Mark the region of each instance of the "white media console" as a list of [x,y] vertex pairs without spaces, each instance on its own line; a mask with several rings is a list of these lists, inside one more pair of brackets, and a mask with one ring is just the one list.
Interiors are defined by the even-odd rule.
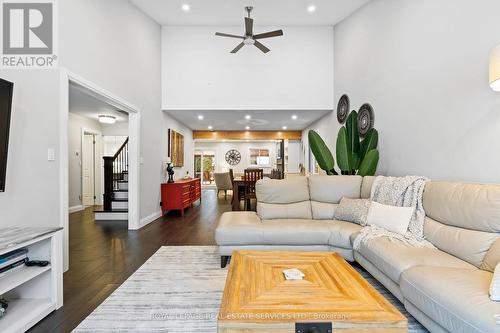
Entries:
[[28,248],[28,256],[30,260],[45,260],[51,263],[46,267],[26,266],[19,267],[0,276],[0,297],[8,300],[8,307],[4,316],[0,318],[0,333],[11,333],[24,332],[33,326],[50,313],[63,305],[63,271],[62,248],[62,228],[0,228],[0,255],[22,248]]

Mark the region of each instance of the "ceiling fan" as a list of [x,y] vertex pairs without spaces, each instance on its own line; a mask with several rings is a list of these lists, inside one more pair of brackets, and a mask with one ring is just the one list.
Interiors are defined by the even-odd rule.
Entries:
[[257,40],[259,39],[282,36],[283,32],[281,29],[279,30],[253,35],[253,20],[250,15],[254,7],[249,6],[244,8],[248,12],[248,17],[245,17],[245,35],[241,36],[223,33],[218,32],[214,35],[218,36],[234,38],[243,39],[243,41],[234,48],[230,53],[235,53],[239,51],[243,46],[248,45],[253,45],[260,49],[262,52],[266,53],[271,50],[265,46]]

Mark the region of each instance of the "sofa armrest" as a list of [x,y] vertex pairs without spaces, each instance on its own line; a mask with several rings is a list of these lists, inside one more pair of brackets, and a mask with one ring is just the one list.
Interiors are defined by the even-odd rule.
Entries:
[[215,231],[215,238],[217,245],[244,245],[261,244],[263,241],[263,226],[262,221],[255,212],[225,212],[220,218]]

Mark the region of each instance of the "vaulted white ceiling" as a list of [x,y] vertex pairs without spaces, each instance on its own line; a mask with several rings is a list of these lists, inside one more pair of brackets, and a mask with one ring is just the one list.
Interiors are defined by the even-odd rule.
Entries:
[[[254,6],[252,14],[256,26],[274,26],[278,25],[287,26],[302,26],[335,25],[371,0],[238,0],[129,0],[139,8],[162,25],[212,25],[216,26],[227,25],[239,25],[243,23],[243,17],[247,15],[244,10],[244,6]],[[308,10],[308,6],[314,6],[316,10],[312,14]],[[183,11],[182,5],[189,5],[189,11]]]

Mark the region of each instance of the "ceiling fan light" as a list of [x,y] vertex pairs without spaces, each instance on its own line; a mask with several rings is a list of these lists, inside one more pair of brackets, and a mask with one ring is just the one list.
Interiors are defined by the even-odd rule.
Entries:
[[98,120],[100,123],[107,124],[112,124],[116,123],[116,117],[109,115],[100,115],[98,116]]
[[249,37],[248,37],[244,39],[244,44],[247,45],[253,45],[255,44],[255,40],[253,38]]

